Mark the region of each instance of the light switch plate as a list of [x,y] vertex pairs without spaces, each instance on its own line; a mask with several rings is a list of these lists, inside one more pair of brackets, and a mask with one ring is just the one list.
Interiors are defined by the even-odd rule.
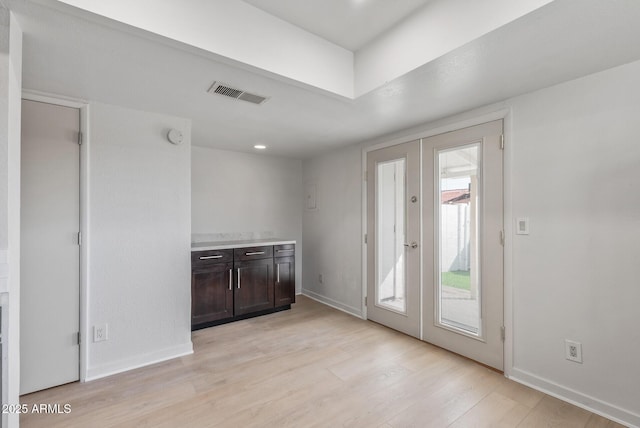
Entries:
[[529,218],[527,217],[520,217],[516,219],[516,234],[521,235],[529,235]]
[[305,206],[306,210],[311,211],[315,211],[318,209],[317,202],[317,183],[308,183],[305,187]]

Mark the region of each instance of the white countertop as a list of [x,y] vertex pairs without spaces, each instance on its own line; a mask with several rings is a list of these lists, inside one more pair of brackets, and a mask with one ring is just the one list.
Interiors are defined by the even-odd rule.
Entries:
[[202,242],[192,243],[191,247],[191,251],[201,251],[214,250],[229,249],[258,246],[265,246],[289,244],[296,244],[296,240],[289,240],[278,238],[271,238],[267,239],[238,240],[232,241],[224,241]]

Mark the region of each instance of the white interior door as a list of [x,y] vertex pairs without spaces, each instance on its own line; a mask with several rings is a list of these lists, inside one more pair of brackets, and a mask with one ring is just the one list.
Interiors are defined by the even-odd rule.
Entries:
[[79,169],[80,149],[78,143],[80,112],[76,109],[38,102],[22,100],[21,218],[21,383],[20,392],[23,394],[78,380],[79,376],[79,347],[77,339],[79,328],[79,246],[77,240],[80,220],[79,211]]
[[423,140],[423,207],[424,328],[424,340],[500,370],[503,369],[503,182],[503,152],[501,148],[502,121],[500,120],[424,139]]
[[367,301],[367,318],[371,320],[416,337],[420,335],[420,205],[418,199],[420,195],[420,145],[419,140],[369,152],[367,156]]

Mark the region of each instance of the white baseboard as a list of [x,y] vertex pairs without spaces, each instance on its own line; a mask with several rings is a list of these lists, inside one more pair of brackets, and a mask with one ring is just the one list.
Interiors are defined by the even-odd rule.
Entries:
[[85,381],[91,381],[146,366],[187,355],[193,354],[193,343],[190,341],[182,345],[164,349],[145,354],[132,357],[95,367],[89,367]]
[[306,296],[314,300],[324,304],[333,308],[344,312],[348,314],[359,318],[363,318],[361,309],[350,306],[337,301],[309,290],[303,289],[301,294]]
[[640,427],[640,415],[606,402],[558,384],[552,381],[542,378],[531,373],[517,368],[512,368],[509,377],[512,380],[584,409],[629,427]]

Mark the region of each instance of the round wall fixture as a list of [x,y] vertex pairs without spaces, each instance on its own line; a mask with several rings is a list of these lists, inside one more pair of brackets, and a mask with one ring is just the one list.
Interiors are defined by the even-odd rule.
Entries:
[[170,129],[167,134],[167,138],[169,142],[175,145],[180,145],[183,141],[183,135],[181,131],[174,129]]

